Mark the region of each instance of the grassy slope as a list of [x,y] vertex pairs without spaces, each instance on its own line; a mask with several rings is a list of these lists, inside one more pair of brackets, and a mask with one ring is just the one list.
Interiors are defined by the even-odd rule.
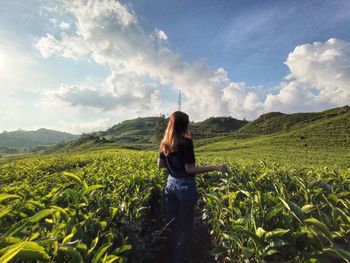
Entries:
[[[214,157],[218,161],[230,161],[249,162],[261,160],[265,160],[271,162],[278,162],[282,164],[297,165],[332,166],[334,167],[345,168],[350,167],[350,112],[330,118],[322,118],[312,122],[307,125],[300,125],[299,129],[295,126],[290,132],[281,132],[273,134],[258,136],[243,136],[239,134],[232,134],[229,136],[194,140],[195,144],[195,152],[198,157],[209,157],[212,161]],[[115,149],[125,147],[125,145],[114,143],[97,144],[94,142],[82,145],[74,149],[75,152]],[[129,148],[139,149],[148,150],[146,149],[157,150],[157,145],[146,148],[136,144],[130,144]],[[68,149],[61,149],[62,153]]]
[[[147,117],[143,118],[138,118],[124,121],[114,126],[103,132],[95,133],[100,139],[95,138],[79,139],[73,142],[59,145],[47,150],[47,152],[62,152],[95,149],[121,148],[138,149],[155,149],[159,147],[154,143],[155,126],[160,117]],[[233,131],[237,130],[246,124],[247,122],[228,117],[212,117],[204,121],[190,124],[190,129],[194,139],[202,144],[213,141],[212,140],[207,138],[213,137],[217,140]],[[106,139],[105,141],[101,141],[102,137]]]
[[238,161],[246,161],[259,160],[276,161],[284,164],[295,163],[306,165],[321,165],[346,167],[350,167],[350,112],[330,118],[321,118],[312,122],[307,125],[300,124],[289,132],[285,133],[281,132],[273,134],[260,136],[254,136],[247,138],[236,134],[227,137],[215,142],[200,146],[197,149],[198,154],[205,156],[217,156],[223,159],[234,159]]
[[[143,136],[153,136],[156,124],[160,117],[146,117],[144,118],[138,118],[124,121],[112,127],[105,132],[101,132],[101,135],[108,136],[121,137],[134,136],[138,135]],[[228,133],[237,130],[249,122],[239,120],[229,117],[212,117],[203,121],[190,124],[190,128],[192,132],[207,134],[208,133],[212,133],[216,134],[221,133]]]
[[254,120],[237,131],[237,133],[242,134],[260,135],[265,134],[271,134],[284,131],[284,132],[299,129],[320,120],[325,120],[350,112],[350,107],[348,106],[341,107],[335,108],[321,112],[307,113],[303,113],[285,114],[278,112],[273,112],[261,115],[258,119]]
[[[289,115],[277,113],[272,113],[268,114],[269,123],[271,128],[268,133],[272,131],[278,132],[258,136],[254,135],[251,124],[247,124],[237,132],[232,133],[229,135],[223,133],[219,136],[206,138],[194,138],[196,154],[200,157],[208,157],[212,158],[216,157],[220,160],[233,160],[247,162],[260,160],[275,161],[285,164],[293,164],[350,167],[350,132],[350,113],[346,107],[332,109],[319,113],[302,113]],[[158,145],[151,143],[146,144],[144,143],[129,141],[123,142],[97,141],[91,140],[77,146],[72,146],[68,143],[63,147],[59,149],[54,149],[50,152],[81,152],[124,148],[144,150],[157,150]],[[114,131],[118,130],[125,136],[132,134],[135,136],[144,128],[140,125],[141,118],[124,122],[118,126],[114,127]],[[286,123],[294,123],[289,128],[288,132],[282,127]],[[253,132],[249,134],[241,132],[248,129],[247,127]],[[221,118],[213,118],[217,124]],[[267,127],[264,131],[268,131]],[[148,119],[152,122],[151,118]]]
[[231,117],[211,117],[203,121],[194,123],[191,123],[189,128],[191,132],[191,133],[200,138],[209,137],[207,136],[213,137],[213,135],[229,133],[238,130],[244,126],[248,123],[248,121],[242,120],[238,120]]

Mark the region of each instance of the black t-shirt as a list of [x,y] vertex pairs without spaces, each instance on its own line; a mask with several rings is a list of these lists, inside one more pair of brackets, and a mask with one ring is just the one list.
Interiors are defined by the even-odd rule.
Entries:
[[[166,162],[168,173],[177,178],[181,177],[194,176],[194,174],[187,174],[185,170],[185,164],[194,164],[195,162],[195,157],[194,153],[193,142],[192,140],[188,138],[182,137],[180,143],[180,144],[177,148],[177,150],[171,153],[166,157],[164,153],[160,152],[158,157]],[[168,166],[167,161],[169,162],[170,167],[173,172],[171,172]]]

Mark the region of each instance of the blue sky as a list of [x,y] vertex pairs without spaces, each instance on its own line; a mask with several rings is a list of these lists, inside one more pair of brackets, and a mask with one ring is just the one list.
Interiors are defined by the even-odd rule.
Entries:
[[3,0],[0,7],[0,94],[3,102],[0,108],[0,130],[50,128],[78,133],[104,129],[125,119],[162,113],[169,114],[176,109],[178,88],[183,91],[183,107],[193,120],[201,120],[210,116],[229,115],[239,118],[253,119],[268,111],[298,112],[303,111],[317,111],[347,104],[350,98],[350,57],[350,1],[222,1],[149,1],[123,1],[101,0],[53,1],[43,0],[15,1]]
[[278,85],[280,81],[288,72],[288,68],[283,63],[291,51],[298,45],[320,41],[325,41],[331,38],[350,39],[350,6],[349,1],[253,1],[246,0],[236,1],[224,1],[220,0],[214,1],[156,1],[134,1],[133,5],[148,32],[159,25],[166,32],[174,49],[180,52],[190,62],[204,57],[213,68],[224,67],[235,80],[244,81],[251,84],[269,86]]

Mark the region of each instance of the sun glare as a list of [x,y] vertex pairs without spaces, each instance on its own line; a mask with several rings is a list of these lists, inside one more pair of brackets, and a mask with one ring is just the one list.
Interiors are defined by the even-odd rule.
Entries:
[[5,55],[4,57],[1,53],[0,56],[0,70],[2,70],[5,66]]

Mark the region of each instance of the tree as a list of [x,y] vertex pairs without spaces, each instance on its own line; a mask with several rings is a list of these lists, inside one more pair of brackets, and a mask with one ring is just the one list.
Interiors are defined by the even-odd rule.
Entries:
[[162,139],[167,126],[167,121],[164,114],[160,114],[155,124],[155,128],[154,133],[155,143],[159,144]]

